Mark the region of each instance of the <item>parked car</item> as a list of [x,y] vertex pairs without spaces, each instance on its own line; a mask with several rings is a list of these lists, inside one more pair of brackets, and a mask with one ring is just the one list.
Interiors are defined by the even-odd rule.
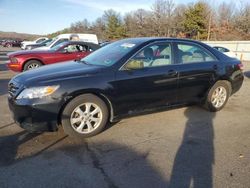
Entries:
[[13,39],[8,39],[10,40],[6,40],[1,43],[2,46],[5,47],[9,48],[12,47],[20,47],[21,45],[21,40]]
[[47,39],[49,40],[46,40],[40,43],[34,44],[26,45],[25,50],[30,50],[41,47],[46,46],[48,46],[52,41],[52,39]]
[[80,41],[87,42],[91,43],[98,44],[98,40],[96,35],[94,34],[89,34],[73,33],[69,33],[67,34],[61,34],[54,38],[53,39],[50,44],[47,45],[42,47],[37,48],[37,50],[49,50],[55,46],[63,42],[71,40],[76,41]]
[[0,42],[0,46],[2,46],[2,45],[6,40],[5,39],[1,39]]
[[[61,123],[66,134],[73,136],[87,137],[95,135],[102,131],[108,122],[113,122],[125,117],[133,115],[181,105],[194,104],[204,104],[208,110],[215,112],[221,110],[226,104],[230,96],[240,89],[243,81],[242,65],[240,61],[229,57],[202,42],[181,39],[159,38],[137,38],[117,41],[98,50],[79,61],[46,66],[17,75],[8,84],[9,98],[9,106],[14,115],[15,121],[19,123],[21,127],[30,131],[46,131],[56,130]],[[192,53],[188,50],[193,48]]]
[[48,38],[46,37],[41,37],[33,41],[23,41],[21,44],[21,49],[23,49],[23,51],[26,47],[26,45],[34,44],[38,44],[46,40],[48,40]]
[[236,53],[235,53],[224,47],[218,46],[216,46],[212,47],[219,51],[225,54],[230,57],[235,58],[239,58]]
[[20,51],[9,53],[7,54],[9,58],[9,62],[7,63],[7,67],[11,70],[13,71],[20,72],[40,67],[40,66],[55,63],[63,62],[73,60],[78,60],[86,56],[92,52],[99,48],[99,46],[95,44],[77,41],[69,41],[60,44],[48,51],[38,51],[32,50],[24,51]]
[[103,47],[109,44],[111,44],[111,42],[107,41],[99,43],[100,47]]

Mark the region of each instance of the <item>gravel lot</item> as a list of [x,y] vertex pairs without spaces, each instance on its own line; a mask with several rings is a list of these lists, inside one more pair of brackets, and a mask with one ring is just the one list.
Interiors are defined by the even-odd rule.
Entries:
[[199,107],[193,106],[125,119],[109,127],[106,131],[95,137],[83,141],[73,139],[66,136],[61,129],[57,132],[52,133],[30,134],[18,127],[11,118],[7,105],[7,84],[10,78],[16,74],[5,68],[4,62],[0,60],[0,184],[0,188],[15,187],[82,187],[86,188],[91,187],[103,188],[108,187],[121,187],[128,188],[139,187],[148,188],[161,187],[192,187],[216,187],[220,188],[229,187],[245,188],[250,187],[250,87],[250,63],[245,62],[245,80],[241,90],[231,97],[226,107],[218,113],[210,113]]

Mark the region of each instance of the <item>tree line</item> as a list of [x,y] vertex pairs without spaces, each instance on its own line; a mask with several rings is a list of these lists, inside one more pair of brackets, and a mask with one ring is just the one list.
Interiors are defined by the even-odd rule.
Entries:
[[97,34],[98,38],[103,41],[110,41],[130,37],[147,37],[151,36],[166,37],[171,37],[190,38],[198,40],[250,40],[250,3],[221,2],[217,7],[208,3],[208,1],[200,1],[188,4],[175,4],[173,0],[156,0],[151,7],[151,10],[139,9],[122,15],[118,12],[112,9],[104,11],[103,15],[91,23],[86,19],[73,23],[69,27],[57,32],[50,34],[49,37],[53,37],[59,34],[66,33],[93,33]]

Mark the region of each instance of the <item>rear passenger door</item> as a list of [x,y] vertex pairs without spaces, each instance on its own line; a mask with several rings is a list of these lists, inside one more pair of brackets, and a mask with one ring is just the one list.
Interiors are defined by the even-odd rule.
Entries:
[[217,73],[220,68],[217,60],[214,55],[207,50],[207,49],[200,45],[192,42],[175,42],[174,44],[175,48],[176,60],[179,65],[179,70],[178,93],[178,102],[196,102],[201,99],[214,81],[217,75]]

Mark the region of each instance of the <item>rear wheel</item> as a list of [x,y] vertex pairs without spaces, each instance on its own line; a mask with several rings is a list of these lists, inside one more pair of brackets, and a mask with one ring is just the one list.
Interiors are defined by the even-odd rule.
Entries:
[[79,137],[84,138],[93,136],[101,132],[104,128],[107,123],[108,117],[108,110],[106,104],[101,99],[94,95],[90,94],[85,94],[77,97],[67,104],[61,116],[62,125],[65,133],[73,137]]
[[205,105],[208,110],[213,112],[221,110],[226,104],[230,95],[231,95],[231,84],[227,81],[219,81],[214,84],[214,85],[209,91],[207,97]]
[[36,60],[31,60],[26,63],[25,64],[23,70],[25,71],[38,68],[38,67],[42,66],[42,63]]

